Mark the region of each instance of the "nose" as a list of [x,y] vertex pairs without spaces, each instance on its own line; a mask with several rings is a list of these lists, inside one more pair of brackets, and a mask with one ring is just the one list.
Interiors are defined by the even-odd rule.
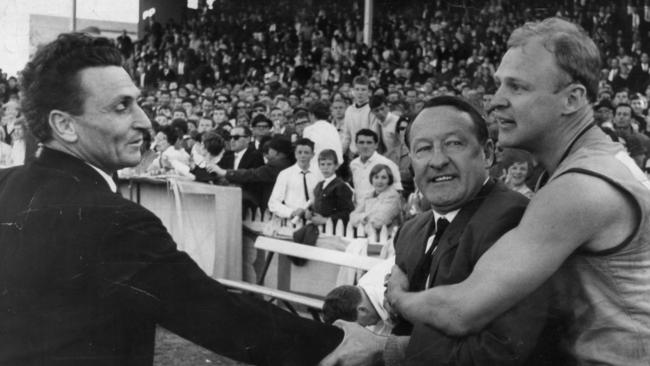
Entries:
[[439,170],[444,168],[449,162],[449,157],[444,151],[442,147],[438,146],[432,150],[431,155],[429,158],[428,165],[432,168]]
[[495,110],[506,108],[509,104],[508,100],[505,97],[503,91],[503,86],[500,86],[497,90],[489,103],[489,105],[487,109],[487,113],[490,113]]
[[136,104],[135,106],[134,121],[134,127],[140,129],[151,129],[152,127],[151,123],[149,119],[149,118],[144,111],[140,106]]

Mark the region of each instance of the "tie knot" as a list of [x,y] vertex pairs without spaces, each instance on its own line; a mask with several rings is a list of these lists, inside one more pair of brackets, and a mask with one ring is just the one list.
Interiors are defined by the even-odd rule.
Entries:
[[449,222],[446,218],[442,217],[441,217],[436,221],[436,225],[435,236],[439,238],[444,232],[449,224]]

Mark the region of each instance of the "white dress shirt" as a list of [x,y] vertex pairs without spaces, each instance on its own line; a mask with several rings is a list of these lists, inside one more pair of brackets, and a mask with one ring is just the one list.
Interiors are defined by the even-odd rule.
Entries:
[[107,173],[93,165],[87,162],[86,163],[86,164],[93,168],[93,169],[99,173],[101,177],[105,180],[112,192],[115,193],[117,192],[117,187],[115,181]]
[[302,137],[307,138],[314,142],[314,156],[311,162],[310,170],[318,170],[318,157],[321,151],[327,149],[331,149],[335,151],[338,161],[339,166],[343,161],[343,153],[341,139],[336,127],[327,121],[323,120],[319,120],[304,129]]
[[238,152],[234,152],[234,158],[233,169],[235,169],[235,170],[239,168],[239,165],[243,156],[247,149],[244,149]]
[[[297,163],[279,172],[268,203],[269,210],[276,215],[283,218],[289,218],[292,212],[299,208],[306,209],[310,201],[305,199],[302,170]],[[321,179],[322,175],[311,170],[308,170],[305,176],[307,184],[308,197],[313,200],[313,192],[316,185]]]
[[[434,222],[437,222],[439,218],[444,218],[450,223],[452,222],[457,215],[460,210],[461,209],[457,209],[455,210],[447,213],[443,215],[436,212],[436,211],[432,210],[434,217]],[[434,234],[430,236],[427,240],[427,242],[424,253],[423,254],[427,252],[433,243],[433,241],[435,238],[435,231]]]

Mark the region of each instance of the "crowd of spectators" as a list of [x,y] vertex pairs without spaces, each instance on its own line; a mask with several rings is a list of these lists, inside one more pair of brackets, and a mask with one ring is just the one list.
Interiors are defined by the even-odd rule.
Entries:
[[[128,174],[174,174],[218,184],[237,184],[243,186],[247,204],[267,208],[277,174],[295,163],[294,151],[278,138],[295,142],[304,136],[312,140],[310,172],[319,173],[318,156],[324,149],[332,149],[337,156],[337,175],[355,190],[353,220],[367,223],[365,197],[369,195],[375,203],[382,194],[370,177],[390,178],[390,188],[401,192],[406,214],[418,212],[419,202],[412,180],[404,134],[410,120],[428,98],[444,94],[459,94],[481,107],[488,103],[497,87],[492,76],[505,49],[508,34],[523,22],[558,15],[581,24],[598,44],[602,54],[602,78],[594,108],[596,122],[615,140],[620,140],[643,169],[650,149],[647,118],[650,95],[650,5],[636,1],[621,2],[572,0],[525,1],[504,0],[448,2],[375,1],[372,44],[363,43],[363,1],[335,1],[307,6],[305,1],[286,0],[274,2],[230,1],[201,2],[198,10],[188,9],[181,24],[148,18],[144,37],[134,41],[125,33],[115,40],[124,55],[126,68],[143,92],[138,102],[152,120],[153,128],[143,163]],[[0,162],[4,167],[21,163],[25,151],[19,105],[17,79],[3,74],[0,80],[0,100],[3,104],[0,134]],[[519,151],[499,151],[492,175],[529,197],[540,168],[534,160]],[[389,168],[377,172],[371,169],[379,163]],[[492,126],[492,137],[497,140],[496,128]]]

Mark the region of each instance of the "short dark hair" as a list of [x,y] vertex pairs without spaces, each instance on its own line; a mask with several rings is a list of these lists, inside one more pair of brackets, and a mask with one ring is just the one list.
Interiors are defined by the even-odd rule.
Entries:
[[395,125],[395,131],[394,131],[396,135],[399,135],[399,128],[402,123],[405,122],[407,123],[407,130],[412,120],[410,116],[405,115],[401,115]]
[[161,132],[166,136],[167,140],[167,141],[170,145],[174,145],[177,141],[179,137],[177,129],[173,127],[170,125],[165,125],[160,128],[157,132]]
[[335,288],[326,295],[323,306],[323,312],[324,322],[327,324],[331,324],[336,320],[340,319],[348,321],[356,321],[358,316],[357,313],[357,306],[361,303],[362,299],[361,289],[355,286],[349,285],[344,285]]
[[22,110],[25,115],[31,133],[41,142],[49,141],[52,137],[52,131],[49,125],[49,114],[51,110],[56,109],[64,111],[74,115],[82,115],[85,97],[77,74],[82,70],[89,67],[110,66],[122,66],[122,56],[119,50],[109,39],[101,37],[94,37],[81,33],[66,33],[58,36],[56,40],[40,47],[32,59],[26,65],[21,74],[21,88],[23,95],[21,102]]
[[618,104],[617,104],[614,110],[616,112],[620,107],[624,107],[628,108],[632,111],[633,110],[630,104],[626,103],[620,103]]
[[307,111],[303,109],[298,109],[294,114],[294,121],[298,119],[299,118],[309,118],[308,112]]
[[[252,132],[250,128],[246,126],[239,125],[234,127],[233,128],[233,129],[238,128],[239,128],[243,129],[244,133],[247,137],[250,137],[252,134]],[[230,130],[232,131],[232,129]]]
[[206,150],[210,155],[215,156],[219,155],[223,151],[225,147],[225,143],[222,137],[217,133],[213,131],[206,131],[202,136],[203,145]]
[[379,143],[379,137],[376,132],[366,128],[365,128],[358,131],[355,136],[355,144],[358,140],[359,136],[367,136],[372,137],[375,143]]
[[338,164],[338,158],[335,151],[331,149],[325,149],[320,152],[318,156],[318,160],[319,162],[325,160],[332,160],[335,165]]
[[[462,97],[445,95],[432,98],[425,103],[422,109],[418,114],[419,116],[425,109],[441,106],[445,106],[452,107],[462,112],[468,113],[473,123],[478,142],[483,146],[487,142],[489,138],[486,121],[481,112],[471,103]],[[413,123],[410,123],[406,130],[405,139],[406,146],[410,148],[410,133]]]
[[177,118],[173,119],[170,125],[177,130],[177,131],[180,137],[187,134],[189,129],[188,126],[188,122],[184,119],[180,118]]
[[272,121],[267,117],[263,114],[258,114],[252,119],[251,124],[252,127],[256,127],[256,125],[263,122],[267,124],[270,127],[274,126],[273,125]]
[[353,80],[353,85],[362,85],[369,86],[369,80],[366,76],[362,75],[357,75]]
[[321,120],[327,120],[330,115],[330,105],[327,101],[317,100],[312,103],[309,107],[309,112],[313,114],[316,119]]
[[376,164],[371,170],[369,176],[369,180],[372,184],[372,178],[384,170],[386,171],[389,179],[388,184],[388,185],[392,185],[394,182],[394,177],[392,171],[388,165],[382,164]]
[[372,95],[369,100],[369,108],[374,109],[386,103],[386,99],[383,95],[379,94],[381,95]]
[[314,150],[314,146],[315,146],[313,141],[307,138],[299,138],[294,144],[294,150],[295,152],[295,147],[300,146],[309,146],[311,149],[313,153]]

